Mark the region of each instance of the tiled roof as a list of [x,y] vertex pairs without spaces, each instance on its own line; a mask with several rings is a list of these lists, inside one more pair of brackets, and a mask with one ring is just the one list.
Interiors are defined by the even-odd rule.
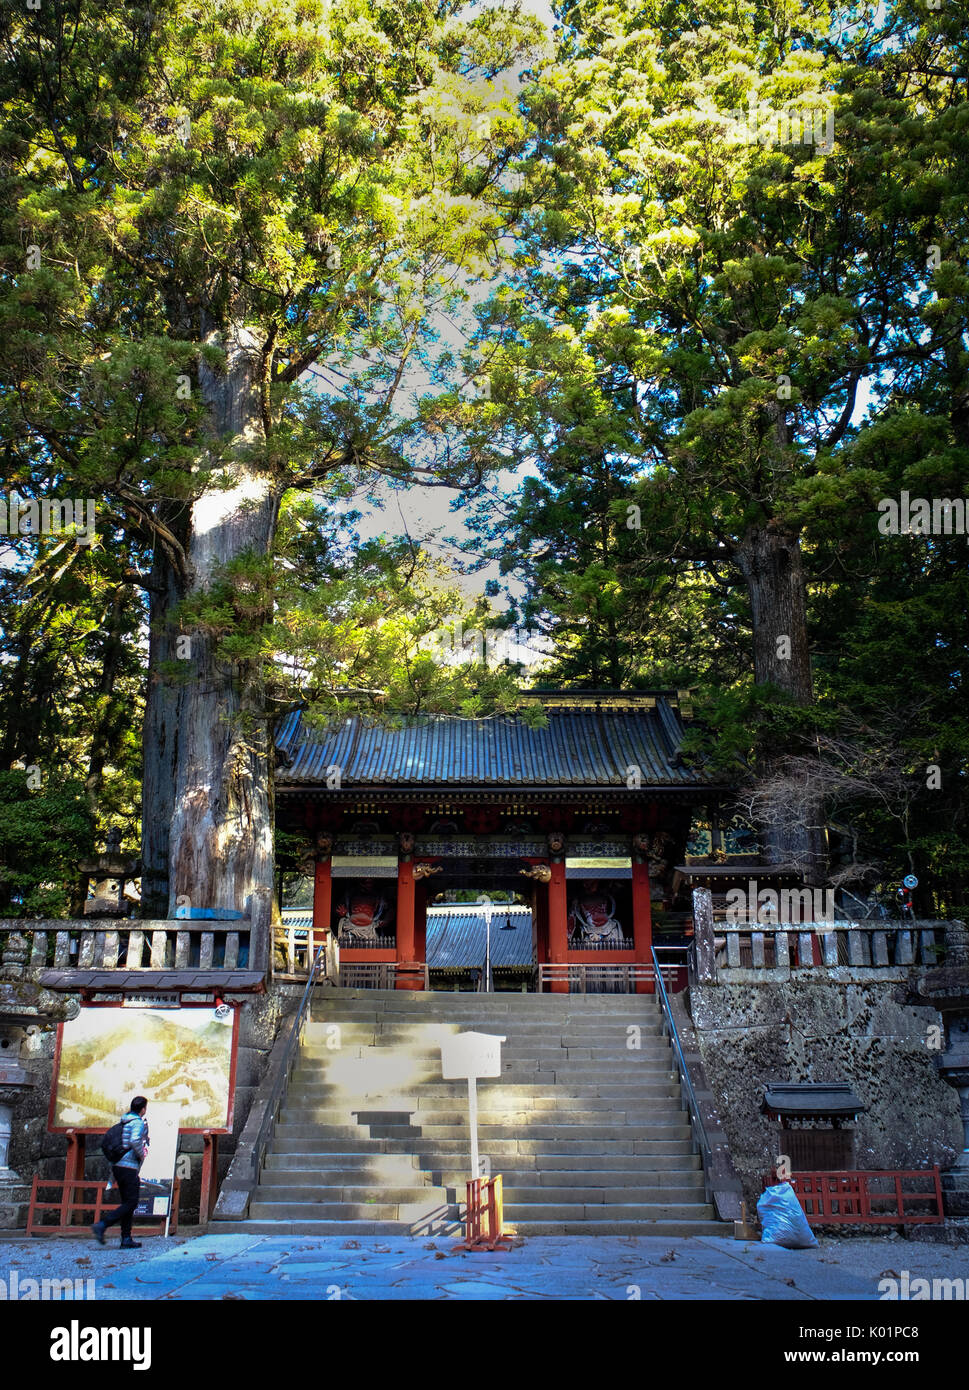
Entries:
[[866,1108],[848,1083],[824,1082],[770,1082],[766,1087],[761,1109],[776,1115],[797,1117],[852,1116],[864,1112]]
[[264,973],[242,970],[204,969],[190,968],[182,970],[69,969],[44,971],[39,980],[45,989],[57,992],[77,992],[81,990],[122,993],[226,991],[239,992],[261,992],[264,984]]
[[701,788],[710,784],[704,771],[680,765],[678,755],[684,730],[675,704],[660,696],[641,708],[550,709],[545,728],[531,728],[517,714],[469,720],[447,716],[410,716],[394,728],[354,716],[326,729],[310,728],[299,711],[287,716],[275,740],[280,760],[278,780],[281,785],[325,783],[328,769],[339,768],[341,788],[426,786],[627,788],[631,769],[638,768],[642,787]]
[[[486,946],[486,921],[484,911],[471,905],[457,904],[446,911],[427,911],[426,959],[429,969],[484,967]],[[493,969],[512,966],[530,966],[533,960],[531,911],[525,908],[497,903],[493,907],[491,929],[491,960]],[[503,930],[506,920],[510,920],[515,930]]]

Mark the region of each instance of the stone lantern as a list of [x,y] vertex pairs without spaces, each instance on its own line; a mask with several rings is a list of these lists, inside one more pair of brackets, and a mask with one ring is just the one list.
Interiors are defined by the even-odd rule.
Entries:
[[77,1012],[76,1001],[52,997],[28,978],[29,941],[21,932],[13,931],[8,936],[3,948],[0,966],[0,1229],[12,1229],[22,1225],[24,1212],[29,1199],[29,1185],[9,1165],[14,1109],[36,1082],[21,1060],[21,1040],[28,1033]]

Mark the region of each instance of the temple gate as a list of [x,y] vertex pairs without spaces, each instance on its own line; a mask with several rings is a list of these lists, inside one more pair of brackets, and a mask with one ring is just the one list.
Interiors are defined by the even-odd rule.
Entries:
[[390,725],[353,717],[326,728],[311,728],[299,712],[288,717],[277,738],[277,824],[304,843],[303,870],[312,874],[311,953],[332,936],[339,942],[340,983],[427,989],[426,916],[429,901],[452,901],[463,892],[512,894],[531,909],[535,987],[553,991],[653,990],[652,947],[671,908],[675,867],[683,858],[695,809],[713,807],[724,790],[679,757],[689,706],[675,691],[640,692],[528,692],[522,702],[540,702],[548,721],[535,728],[520,714],[470,720],[444,716],[414,716]]

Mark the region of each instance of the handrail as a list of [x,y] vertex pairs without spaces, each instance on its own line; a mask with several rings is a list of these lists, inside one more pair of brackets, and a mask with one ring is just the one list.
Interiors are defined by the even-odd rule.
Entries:
[[663,1011],[663,1029],[670,1039],[682,1086],[687,1099],[694,1142],[700,1151],[705,1191],[708,1203],[711,1199],[712,1187],[710,1172],[712,1165],[712,1153],[698,1102],[688,1070],[655,949],[651,945],[650,950],[654,964],[657,994]]
[[279,1110],[286,1093],[302,1035],[307,1007],[315,980],[326,953],[325,942],[319,949],[309,973],[303,995],[295,1016],[289,1038],[270,1093],[251,1155],[251,1165],[254,1180],[258,1178],[265,1149],[272,1137]]

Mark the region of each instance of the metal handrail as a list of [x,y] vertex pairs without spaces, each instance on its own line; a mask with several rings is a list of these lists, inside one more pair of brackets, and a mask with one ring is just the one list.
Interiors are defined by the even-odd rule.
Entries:
[[319,949],[309,973],[303,995],[294,1019],[285,1051],[269,1096],[258,1133],[252,1149],[251,1162],[253,1178],[257,1179],[261,1169],[264,1152],[273,1135],[280,1107],[288,1089],[289,1082],[301,1041],[307,1007],[321,963],[325,961],[326,947],[325,942]]
[[694,1144],[700,1150],[705,1191],[708,1203],[711,1199],[712,1187],[709,1170],[712,1165],[712,1153],[697,1099],[686,1063],[655,948],[650,947],[650,952],[653,960],[657,990],[663,1013],[663,1029],[670,1039],[682,1087],[687,1098]]

